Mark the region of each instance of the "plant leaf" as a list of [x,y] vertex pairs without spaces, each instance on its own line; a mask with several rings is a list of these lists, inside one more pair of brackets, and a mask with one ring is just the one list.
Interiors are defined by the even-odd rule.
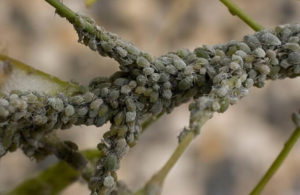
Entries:
[[69,95],[73,94],[74,92],[78,91],[79,87],[78,85],[70,82],[63,81],[56,77],[43,72],[23,63],[1,54],[0,55],[0,92],[4,93],[8,93],[14,90],[26,90],[39,91],[47,93],[54,95],[58,93],[63,93]]

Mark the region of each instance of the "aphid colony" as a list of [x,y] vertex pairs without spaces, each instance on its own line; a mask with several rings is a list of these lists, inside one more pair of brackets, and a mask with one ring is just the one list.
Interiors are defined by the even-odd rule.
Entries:
[[[82,17],[78,16],[75,28],[79,35],[79,41],[105,56],[110,56],[119,62],[121,71],[116,73],[109,78],[98,77],[92,80],[88,88],[69,98],[59,93],[55,97],[37,92],[27,92],[15,91],[0,98],[0,156],[5,154],[9,150],[14,150],[18,147],[22,147],[25,153],[30,156],[34,156],[35,152],[39,147],[38,140],[46,134],[57,128],[65,129],[73,125],[93,125],[100,126],[109,120],[112,125],[110,130],[105,133],[103,141],[97,146],[104,156],[99,160],[95,175],[91,178],[90,187],[95,193],[104,187],[108,192],[112,192],[117,184],[115,171],[118,169],[120,160],[135,143],[142,130],[141,123],[151,115],[156,115],[162,112],[171,112],[173,108],[193,98],[199,99],[190,105],[191,115],[190,129],[197,129],[198,125],[197,117],[211,116],[213,112],[224,112],[230,104],[233,104],[248,93],[248,89],[253,86],[262,87],[266,79],[279,79],[287,77],[294,77],[300,74],[300,52],[299,48],[300,30],[300,25],[286,25],[277,27],[274,32],[265,30],[252,35],[245,36],[243,42],[231,41],[223,45],[197,47],[193,52],[185,49],[169,53],[160,57],[156,58],[140,50],[131,44],[124,41],[112,33],[106,32],[100,27]],[[87,22],[94,27],[95,32],[91,35],[85,28]]]

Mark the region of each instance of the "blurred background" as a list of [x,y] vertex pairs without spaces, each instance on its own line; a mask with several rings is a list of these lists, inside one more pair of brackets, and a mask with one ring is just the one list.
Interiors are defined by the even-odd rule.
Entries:
[[[224,114],[217,114],[205,125],[200,134],[167,177],[162,195],[247,195],[265,172],[280,150],[294,128],[290,118],[291,113],[300,108],[300,78],[267,83],[263,89],[252,89],[250,94]],[[241,40],[243,36],[254,32],[236,17],[232,16],[218,0],[99,0],[90,8],[86,8],[83,0],[64,0],[63,2],[76,11],[94,18],[98,24],[132,42],[144,50],[157,56],[181,48],[193,49],[204,44],[212,45],[226,42],[233,39]],[[77,35],[69,23],[55,14],[54,9],[43,0],[1,0],[0,5],[0,53],[8,55],[34,67],[68,81],[73,80],[86,85],[92,77],[109,75],[119,69],[117,63],[110,59],[102,57],[77,42]],[[184,126],[188,125],[188,103],[176,109],[170,114],[162,117],[143,134],[139,141],[122,162],[119,177],[135,190],[141,187],[163,164],[169,157],[177,144],[177,136]],[[236,2],[239,6],[268,29],[279,24],[300,22],[300,1],[294,0],[241,0]],[[30,160],[19,151],[10,153],[0,159],[0,195],[17,185],[25,179],[36,174],[56,161],[55,157],[50,157],[39,163]],[[284,164],[264,190],[264,195],[300,195],[300,143],[298,143]],[[100,128],[80,126],[64,131],[58,131],[64,138],[72,140],[79,144],[80,149],[95,148],[103,133],[109,128],[108,124]],[[90,194],[85,183],[76,182],[64,191],[63,195],[81,194]]]

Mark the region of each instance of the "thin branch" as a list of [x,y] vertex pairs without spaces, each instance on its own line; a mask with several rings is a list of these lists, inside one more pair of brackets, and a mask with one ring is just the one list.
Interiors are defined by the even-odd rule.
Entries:
[[158,194],[160,190],[167,175],[187,148],[195,137],[196,137],[196,135],[194,131],[189,131],[189,133],[185,135],[183,139],[179,144],[169,159],[163,167],[153,176],[141,190],[137,191],[134,195],[143,195],[150,194],[147,192],[151,191],[156,190],[158,191],[154,194]]
[[249,26],[255,31],[259,31],[264,29],[264,27],[257,22],[248,15],[235,4],[230,0],[220,0],[229,10],[232,15],[236,15]]
[[295,129],[293,133],[290,137],[285,144],[283,148],[271,166],[268,170],[255,187],[251,192],[250,195],[259,195],[264,188],[265,186],[276,172],[282,164],[300,136],[300,127],[299,127]]
[[[11,191],[4,195],[23,195],[42,194],[57,195],[69,185],[78,179],[78,178],[84,171],[79,171],[74,169],[66,163],[61,161],[45,170],[41,173],[35,177],[27,180],[23,182]],[[100,152],[97,150],[86,150],[81,152],[93,165],[97,158],[98,159]],[[88,170],[83,170],[86,171]]]

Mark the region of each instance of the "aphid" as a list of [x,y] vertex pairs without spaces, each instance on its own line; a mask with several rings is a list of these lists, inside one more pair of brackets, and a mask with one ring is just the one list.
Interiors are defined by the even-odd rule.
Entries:
[[[209,97],[203,96],[204,97],[200,97],[194,106],[198,106],[194,108],[194,109],[200,110],[204,110],[205,109],[211,105],[211,99]],[[190,110],[193,109],[193,106],[193,104],[191,104]]]
[[171,99],[172,95],[172,91],[169,89],[167,89],[163,91],[162,96],[166,99]]
[[135,111],[133,112],[126,112],[126,122],[131,122],[135,121],[136,116],[136,112]]
[[114,121],[115,125],[119,126],[120,125],[121,125],[125,117],[124,112],[120,111],[122,112],[120,112],[114,117]]
[[261,74],[268,75],[270,72],[270,67],[268,65],[262,64],[264,65],[260,65],[256,66],[256,68]]
[[299,43],[300,39],[298,36],[293,36],[291,37],[290,37],[288,42],[293,43]]
[[216,64],[220,62],[221,61],[221,57],[219,56],[215,56],[211,59],[210,63],[212,64]]
[[194,66],[187,66],[184,70],[184,75],[187,76],[192,74],[196,71],[194,71]]
[[229,86],[225,85],[226,86],[223,86],[219,88],[218,88],[216,92],[219,97],[223,97],[226,96],[229,90]]
[[126,136],[126,140],[129,145],[130,146],[134,145],[135,141],[135,138],[133,133],[131,133]]
[[238,55],[233,54],[232,57],[232,61],[235,62],[236,62],[242,66],[243,66],[243,62],[244,64],[242,57]]
[[243,82],[247,79],[248,75],[245,73],[243,74],[242,74],[240,78],[241,82]]
[[160,77],[160,74],[158,73],[154,73],[150,75],[150,79],[154,82],[155,82],[159,81]]
[[288,42],[288,38],[291,36],[292,32],[289,28],[284,28],[281,33],[281,39],[286,42],[287,40]]
[[88,92],[84,94],[83,97],[85,103],[88,103],[92,101],[94,97],[94,94],[90,92]]
[[103,185],[108,188],[112,188],[115,184],[114,178],[111,176],[107,176],[104,178]]
[[125,102],[127,110],[132,112],[135,111],[136,111],[136,107],[135,103],[132,98],[128,98],[130,97],[126,98]]
[[109,91],[110,90],[106,87],[105,87],[101,89],[100,92],[101,97],[106,97],[108,95]]
[[241,50],[248,54],[252,51],[251,50],[249,46],[243,42],[238,42],[237,45],[239,48]]
[[143,110],[145,106],[144,105],[144,104],[138,101],[135,102],[137,103],[135,103],[138,110],[141,111]]
[[114,89],[110,91],[109,95],[109,99],[112,100],[117,100],[119,98],[120,94],[119,90],[116,90]]
[[123,86],[122,86],[120,91],[123,95],[124,94],[128,95],[131,91],[132,89],[129,87],[131,86],[125,85]]
[[55,110],[59,112],[60,112],[64,109],[64,105],[62,100],[58,98],[49,98],[48,100],[48,104]]
[[168,81],[170,77],[169,74],[162,72],[160,75],[160,80],[159,81],[163,82],[167,82]]
[[160,89],[160,85],[156,84],[155,83],[152,87],[154,91],[158,91]]
[[213,83],[219,83],[223,80],[227,79],[228,75],[227,73],[222,72],[220,73],[213,78]]
[[0,106],[6,107],[9,106],[9,103],[6,99],[0,98]]
[[128,79],[124,78],[116,78],[118,79],[114,80],[113,84],[119,87],[120,87],[127,84],[128,83]]
[[148,80],[144,75],[141,75],[137,76],[136,80],[138,85],[144,86],[147,82]]
[[248,95],[249,91],[247,88],[242,88],[240,91],[240,97],[244,97],[244,96]]
[[166,89],[170,89],[172,85],[171,84],[168,80],[167,82],[165,82],[163,83],[163,87]]
[[271,33],[269,32],[260,32],[263,33],[259,35],[258,38],[263,45],[274,46],[282,45],[281,44],[281,42],[278,37],[277,37]]
[[90,38],[89,43],[90,44],[88,44],[91,50],[96,51],[97,49],[97,42],[95,38]]
[[187,77],[181,80],[178,84],[178,88],[183,91],[189,89],[193,86],[193,77],[189,76],[190,77]]
[[300,64],[300,52],[293,52],[289,53],[289,54],[287,59],[290,64]]
[[199,73],[202,75],[205,75],[206,73],[206,68],[204,67],[199,69]]
[[243,39],[246,44],[253,50],[259,47],[261,47],[261,44],[259,40],[253,35],[245,35]]
[[257,57],[261,58],[265,57],[266,53],[265,52],[262,48],[256,48],[254,51],[254,55]]
[[113,48],[115,47],[115,43],[110,40],[109,41],[105,42],[107,41],[100,41],[100,44],[104,51],[108,52],[110,52],[108,53],[113,52]]
[[116,100],[110,100],[109,103],[113,109],[117,109],[119,106],[119,102]]
[[215,54],[217,56],[224,57],[225,55],[224,51],[220,49],[216,49]]
[[127,44],[126,47],[127,51],[131,54],[138,56],[140,54],[140,50],[138,48],[131,44]]
[[135,93],[141,95],[139,94],[143,94],[146,90],[145,87],[141,86],[138,86],[137,88],[136,86]]
[[150,67],[145,67],[143,70],[144,75],[148,76],[149,75],[153,74],[154,73],[154,69]]
[[148,60],[144,57],[143,56],[139,56],[136,61],[136,62],[138,66],[143,68],[151,66],[150,65],[150,64]]
[[177,69],[172,65],[167,65],[166,68],[166,72],[173,75],[177,73]]
[[111,171],[116,170],[120,167],[119,166],[118,160],[116,155],[111,153],[112,154],[109,154],[106,158],[104,162],[104,167],[106,171]]
[[75,105],[82,105],[80,104],[84,103],[84,97],[83,99],[82,95],[74,95],[76,96],[72,96],[70,99],[70,102]]
[[184,48],[181,49],[176,52],[178,56],[180,56],[182,58],[186,57],[190,52],[188,49]]
[[92,110],[96,110],[103,104],[103,100],[101,99],[98,99],[94,100],[92,103],[91,101],[90,107]]
[[289,60],[285,59],[280,62],[280,66],[285,69],[286,69],[292,65],[287,61]]
[[247,88],[251,88],[254,84],[254,83],[253,79],[249,78],[245,81],[245,87]]
[[163,104],[162,104],[161,100],[157,100],[153,105],[150,110],[152,114],[156,115],[157,114],[161,112],[163,108]]
[[162,62],[158,59],[156,60],[155,60],[153,65],[157,70],[161,72],[165,69],[165,65],[162,63],[164,62]]
[[235,62],[231,62],[229,65],[230,69],[233,69],[231,70],[235,71],[241,68],[239,64]]
[[27,100],[28,103],[35,103],[37,100],[37,98],[34,94],[30,93],[25,96]]
[[288,49],[292,51],[296,51],[294,52],[299,51],[300,51],[300,47],[298,43],[286,43],[284,46],[284,48]]
[[157,101],[159,96],[160,95],[156,92],[152,92],[150,95],[150,102],[153,103]]
[[122,57],[123,57],[123,58],[127,56],[128,52],[126,50],[119,46],[118,46],[115,48],[117,53]]
[[48,119],[45,115],[35,115],[33,118],[33,123],[36,125],[43,125],[47,123]]
[[180,58],[178,59],[174,59],[174,65],[178,70],[182,70],[186,67],[186,63],[181,59]]
[[103,104],[104,105],[101,105],[98,112],[98,116],[101,117],[105,116],[105,115],[108,111],[109,109],[107,105]]
[[75,110],[73,106],[71,105],[67,105],[65,109],[65,114],[67,117],[72,116],[75,112]]
[[146,88],[145,92],[144,93],[145,96],[148,97],[152,94],[153,90],[152,88]]
[[263,75],[259,75],[257,78],[257,81],[256,86],[259,88],[263,87],[266,79],[266,75],[265,74],[261,74]]
[[299,74],[300,72],[300,65],[298,65],[294,67],[294,71],[292,71],[296,74]]
[[239,56],[244,59],[247,57],[247,53],[242,50],[237,50],[235,53],[235,55]]
[[136,81],[133,80],[129,82],[128,86],[132,89],[136,88],[137,84]]
[[122,138],[116,141],[116,145],[115,149],[117,157],[120,159],[128,153],[129,149],[129,147],[127,143],[125,138]]
[[266,51],[266,55],[270,58],[272,59],[276,58],[276,52],[274,50],[270,50],[270,49]]
[[208,59],[209,58],[209,54],[207,50],[203,48],[199,47],[199,48],[194,49],[194,53],[198,56],[197,57]]
[[0,106],[0,118],[4,119],[9,115],[9,111],[2,106]]
[[248,74],[249,76],[249,78],[253,79],[254,81],[257,75],[257,72],[255,70],[251,69]]
[[235,87],[238,88],[240,88],[242,83],[241,79],[237,79],[235,83]]
[[220,109],[221,107],[219,103],[215,101],[211,103],[213,104],[210,106],[212,106],[212,110],[215,111],[221,110]]
[[88,108],[87,107],[84,107],[77,109],[76,113],[80,116],[85,116],[88,112]]

